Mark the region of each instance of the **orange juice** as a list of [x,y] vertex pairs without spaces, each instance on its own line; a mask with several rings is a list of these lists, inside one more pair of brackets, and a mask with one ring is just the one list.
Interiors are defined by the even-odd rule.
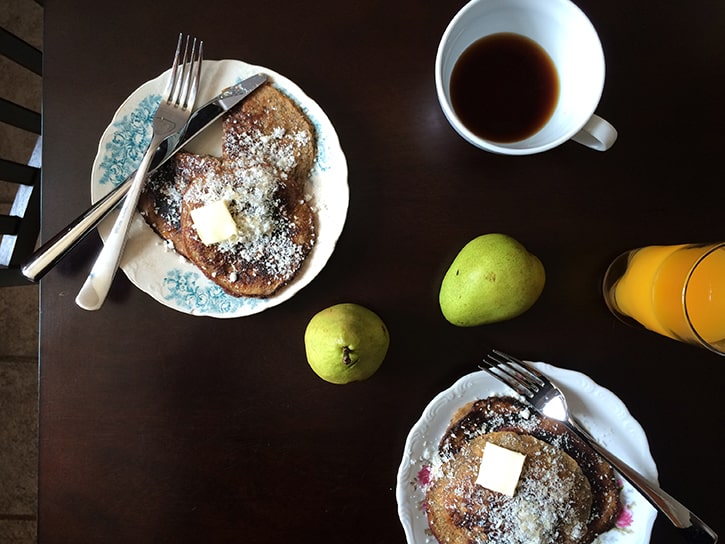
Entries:
[[690,321],[695,331],[707,342],[714,345],[725,344],[725,247],[721,247],[711,253],[698,264],[691,274],[685,294],[685,307]]
[[675,339],[693,342],[704,341],[717,351],[725,349],[725,244],[705,246],[697,245],[651,246],[630,252],[626,270],[610,292],[616,310],[634,319],[650,330]]

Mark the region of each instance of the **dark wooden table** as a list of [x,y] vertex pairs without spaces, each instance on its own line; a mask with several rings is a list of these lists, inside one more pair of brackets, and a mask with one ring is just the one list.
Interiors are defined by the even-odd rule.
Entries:
[[[675,0],[652,3],[582,0],[578,2],[599,30],[607,60],[607,80],[598,112],[618,127],[620,138],[611,151],[599,154],[572,142],[536,157],[502,157],[479,151],[460,139],[445,121],[436,98],[432,68],[439,37],[464,1],[267,2],[253,3],[47,0],[45,10],[43,236],[47,239],[89,206],[91,169],[99,138],[121,102],[138,86],[166,69],[170,45],[181,30],[204,38],[207,59],[233,58],[269,67],[296,82],[321,105],[335,125],[348,161],[351,198],[346,226],[329,264],[309,286],[287,303],[251,317],[228,320],[192,317],[159,305],[119,275],[101,312],[84,312],[73,301],[101,245],[95,232],[41,282],[39,542],[404,542],[396,511],[395,481],[406,435],[431,398],[473,369],[489,346],[582,372],[618,395],[646,430],[663,487],[725,535],[722,512],[723,359],[711,353],[623,325],[608,313],[599,290],[607,263],[622,250],[642,245],[724,240],[722,154],[725,119],[725,3],[712,1],[687,5]],[[542,259],[547,271],[546,290],[532,310],[512,321],[465,330],[448,324],[440,314],[436,295],[444,272],[460,246],[487,231],[512,234]],[[393,341],[383,368],[368,382],[336,387],[315,377],[304,360],[303,333],[308,319],[320,309],[347,300],[375,309],[388,325]],[[680,542],[661,515],[655,525],[652,543]]]

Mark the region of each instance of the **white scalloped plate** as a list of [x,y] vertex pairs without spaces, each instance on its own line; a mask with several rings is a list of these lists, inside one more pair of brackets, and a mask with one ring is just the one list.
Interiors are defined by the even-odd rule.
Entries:
[[[274,296],[264,299],[231,296],[205,277],[196,267],[168,248],[161,238],[150,228],[139,214],[133,219],[121,264],[123,271],[134,285],[168,307],[190,314],[224,318],[240,317],[257,313],[286,301],[312,281],[323,268],[332,254],[345,222],[349,200],[349,190],[347,182],[347,164],[334,128],[323,110],[293,82],[270,69],[234,60],[204,60],[197,104],[204,104],[224,89],[260,72],[269,75],[274,85],[292,98],[309,117],[316,129],[318,154],[305,190],[309,194],[317,216],[317,239],[312,251],[297,276]],[[96,202],[127,177],[138,165],[151,137],[151,121],[160,100],[168,75],[168,71],[136,89],[120,107],[102,136],[93,166],[91,185],[92,202]],[[189,144],[186,149],[191,152],[219,155],[221,151],[221,121],[217,121]],[[114,211],[98,227],[101,237],[105,240],[117,215]]]
[[[409,544],[433,544],[438,541],[430,534],[425,513],[421,506],[425,497],[424,485],[418,477],[437,455],[438,445],[455,412],[468,402],[496,395],[516,396],[509,388],[484,371],[480,371],[465,376],[433,399],[425,409],[420,419],[412,428],[407,438],[403,456],[397,475],[397,489],[398,513]],[[649,450],[647,438],[641,426],[631,415],[623,402],[608,390],[599,386],[584,374],[538,362],[533,364],[558,384],[566,395],[571,409],[598,441],[653,482],[657,482],[657,469]],[[595,544],[648,544],[657,511],[627,483],[623,482],[622,496],[625,510],[616,527],[596,539]]]

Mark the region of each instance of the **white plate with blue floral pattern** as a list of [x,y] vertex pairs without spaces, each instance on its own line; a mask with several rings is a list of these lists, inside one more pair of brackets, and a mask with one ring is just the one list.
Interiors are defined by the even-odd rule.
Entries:
[[[223,318],[241,317],[257,313],[286,301],[313,280],[326,264],[333,252],[346,220],[349,198],[347,178],[347,164],[334,128],[323,110],[292,81],[269,69],[234,60],[204,60],[197,104],[204,104],[224,89],[260,72],[267,74],[275,86],[292,98],[303,110],[315,126],[317,137],[317,157],[305,189],[317,214],[316,243],[302,268],[291,282],[271,297],[263,299],[231,296],[204,276],[195,266],[177,254],[150,228],[139,214],[134,218],[120,267],[132,283],[158,301],[173,309],[190,314]],[[93,166],[91,192],[94,203],[129,176],[139,163],[151,137],[151,122],[168,77],[167,72],[140,86],[119,108],[102,136]],[[187,145],[186,151],[221,155],[221,120]],[[97,228],[105,241],[116,215],[113,211]]]
[[[409,544],[435,544],[438,540],[430,533],[424,508],[425,494],[430,482],[430,468],[437,460],[438,444],[455,413],[466,404],[479,399],[497,395],[517,396],[512,390],[484,371],[467,374],[431,401],[408,435],[397,477],[397,491],[398,513]],[[623,402],[610,391],[598,385],[585,374],[538,362],[532,364],[558,384],[566,395],[571,409],[590,432],[601,444],[653,482],[657,482],[657,469],[650,452],[647,438],[641,426],[631,415]],[[614,528],[598,537],[594,544],[648,544],[657,511],[627,482],[621,481],[623,510]]]

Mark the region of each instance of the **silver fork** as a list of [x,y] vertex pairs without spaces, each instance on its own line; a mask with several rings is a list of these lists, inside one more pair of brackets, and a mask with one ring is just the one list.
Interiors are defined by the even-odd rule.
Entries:
[[156,149],[167,139],[179,133],[192,113],[198,88],[203,54],[203,42],[199,41],[198,48],[196,38],[181,35],[180,33],[169,79],[160,104],[153,118],[153,133],[149,146],[142,159],[118,216],[109,235],[86,280],[76,298],[76,303],[82,308],[88,310],[98,310],[105,300],[118,267],[126,242],[129,227],[134,216],[140,195],[143,188],[148,167]]
[[717,542],[718,537],[715,532],[684,506],[599,444],[570,413],[565,396],[555,384],[531,365],[497,350],[493,350],[483,357],[481,368],[500,380],[526,399],[530,405],[543,415],[561,421],[587,443],[628,481],[654,506],[668,518],[677,528],[681,529],[685,541],[698,544],[708,544]]

